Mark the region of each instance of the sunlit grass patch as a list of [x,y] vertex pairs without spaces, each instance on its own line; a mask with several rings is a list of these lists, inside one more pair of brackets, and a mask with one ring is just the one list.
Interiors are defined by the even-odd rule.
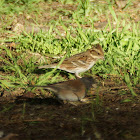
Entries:
[[[74,39],[68,32],[68,36],[64,37],[61,39],[56,39],[54,35],[39,33],[36,35],[29,34],[28,36],[20,36],[18,39],[21,44],[16,48],[18,52],[20,51],[24,52],[28,50],[32,52],[38,52],[42,54],[43,55],[48,55],[48,57],[50,53],[53,56],[62,56],[62,58],[60,57],[59,60],[63,60],[65,53],[67,57],[82,52],[91,47],[91,43],[92,44],[100,43],[103,47],[105,55],[105,61],[99,61],[92,69],[92,74],[100,75],[101,76],[105,77],[109,74],[114,74],[120,76],[127,84],[131,89],[131,86],[138,84],[140,75],[139,70],[139,60],[139,34],[135,28],[137,27],[134,24],[133,32],[129,31],[124,25],[124,27],[121,31],[113,30],[110,32],[106,31],[100,32],[89,31],[89,30],[86,31],[80,28],[74,31],[78,33],[77,34]],[[26,63],[27,59],[22,58],[24,61],[24,65],[19,66],[17,63],[17,59],[12,57],[10,50],[6,49],[7,54],[8,56],[12,61],[12,63],[6,60],[4,61],[8,65],[3,67],[7,71],[13,71],[18,78],[25,79],[26,82],[29,81],[31,73],[33,73],[33,71],[37,69],[34,65],[38,66],[33,61],[33,59]],[[37,83],[42,84],[40,83],[45,83],[47,78],[51,77],[49,76],[56,70],[52,70],[52,72],[50,72],[46,70],[46,74],[40,77],[38,82],[36,81]],[[29,76],[27,79],[27,75]]]
[[[90,1],[79,1],[78,9],[73,12],[64,10],[64,15],[71,15],[68,20],[63,20],[63,17],[61,15],[63,8],[61,8],[61,12],[52,12],[54,15],[59,13],[60,17],[56,21],[54,20],[49,23],[48,22],[49,28],[48,32],[43,32],[41,31],[36,34],[32,33],[28,33],[24,32],[23,34],[12,36],[6,39],[5,41],[19,42],[15,49],[14,47],[14,52],[17,53],[17,56],[13,55],[11,50],[3,46],[1,49],[6,52],[7,59],[0,56],[1,61],[3,61],[5,65],[0,66],[3,71],[9,75],[2,78],[0,83],[2,88],[15,87],[16,89],[15,83],[21,86],[26,85],[32,83],[41,85],[42,84],[47,84],[59,81],[58,78],[65,81],[66,77],[63,77],[60,70],[54,69],[49,69],[44,70],[44,73],[37,73],[37,67],[43,63],[37,63],[35,57],[25,57],[29,55],[28,51],[34,53],[39,53],[40,55],[45,57],[44,63],[47,64],[60,61],[62,62],[65,58],[85,51],[91,48],[92,45],[99,43],[103,48],[105,56],[105,61],[98,61],[93,67],[90,71],[86,72],[86,74],[94,75],[98,75],[103,78],[107,78],[109,74],[112,75],[118,75],[127,85],[131,91],[134,96],[135,94],[132,87],[139,84],[140,78],[140,58],[140,41],[139,24],[126,21],[117,16],[112,6],[114,4],[108,2],[108,3],[105,7],[93,2],[95,4],[95,8],[91,5]],[[108,21],[105,27],[101,30],[95,29],[94,25],[94,21],[98,21],[100,16],[107,10],[107,6],[109,10],[106,15]],[[11,1],[12,5],[13,4],[21,5],[20,0],[15,3]],[[35,2],[30,0],[31,4],[27,2],[26,5],[32,5]],[[82,25],[87,25],[85,24],[89,25],[89,28],[86,28]],[[68,78],[70,79],[72,74],[67,74]],[[113,15],[111,20],[109,14]],[[56,59],[52,62],[50,58]],[[61,27],[61,32],[60,30],[56,27]],[[64,1],[58,1],[64,4]],[[19,60],[22,60],[22,63],[19,63]],[[0,4],[5,4],[4,1]],[[4,26],[10,24],[10,22]],[[21,54],[25,52],[25,55]],[[65,75],[66,72],[62,72]],[[77,2],[74,3],[77,4]]]
[[0,14],[16,14],[14,13],[19,14],[24,13],[24,11],[31,13],[31,12],[35,12],[36,10],[36,13],[39,9],[40,8],[36,5],[40,2],[44,0],[29,0],[31,1],[27,0],[15,0],[17,1],[13,0],[1,0],[0,4],[1,10],[0,9]]

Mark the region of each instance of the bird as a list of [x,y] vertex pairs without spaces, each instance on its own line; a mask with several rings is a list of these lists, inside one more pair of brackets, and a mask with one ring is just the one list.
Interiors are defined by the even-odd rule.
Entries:
[[85,77],[79,78],[75,80],[70,80],[63,82],[53,84],[49,85],[42,86],[38,85],[32,85],[28,87],[37,87],[45,89],[43,90],[48,90],[52,91],[57,98],[64,101],[73,101],[71,102],[77,101],[81,101],[81,99],[82,99],[86,96],[87,90],[88,90],[93,87],[96,87],[96,80],[94,79],[90,76],[91,77]]
[[[80,77],[79,73],[84,72],[88,70],[95,64],[98,59],[103,59],[104,61],[104,53],[102,47],[98,44],[94,46],[90,49],[89,49],[85,52],[84,52],[77,54],[65,59],[57,69],[63,70],[71,73],[75,73],[76,77],[81,78],[81,75]],[[47,68],[56,68],[59,62],[57,63],[56,63],[48,65],[39,66],[38,69]]]

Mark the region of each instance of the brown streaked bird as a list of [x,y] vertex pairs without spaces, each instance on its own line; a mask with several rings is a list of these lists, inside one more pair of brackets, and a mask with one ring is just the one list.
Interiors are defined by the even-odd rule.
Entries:
[[49,90],[53,92],[55,96],[62,100],[69,101],[79,101],[85,97],[86,95],[86,91],[92,87],[96,87],[96,80],[91,77],[82,77],[84,78],[80,78],[75,80],[71,80],[63,82],[50,85],[44,86],[36,86],[38,85],[32,86],[28,86],[31,87],[41,87],[41,88]]
[[[62,63],[57,69],[60,69],[71,73],[75,73],[76,76],[80,78],[79,73],[84,72],[88,70],[95,64],[98,59],[104,59],[104,53],[102,47],[98,44],[94,46],[90,49],[85,52],[80,53],[72,56],[69,58],[65,59]],[[57,68],[55,67],[59,64],[57,63],[55,63],[53,64],[41,66],[37,67],[40,69],[45,68]]]

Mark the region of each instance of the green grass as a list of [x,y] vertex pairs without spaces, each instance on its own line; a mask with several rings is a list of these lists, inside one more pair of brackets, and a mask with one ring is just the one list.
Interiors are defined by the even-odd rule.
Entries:
[[44,0],[1,0],[0,3],[0,14],[7,14],[5,15],[9,14],[7,15],[11,14],[14,15],[12,14],[16,14],[18,15],[24,13],[26,10],[26,13],[30,13],[34,11],[35,12],[37,12],[39,9],[40,8],[36,5],[40,2]]
[[[16,47],[15,52],[21,54],[24,52],[28,51],[40,53],[42,55],[52,57],[57,56],[61,56],[56,60],[62,62],[65,57],[69,57],[73,55],[84,51],[88,49],[93,45],[99,43],[102,45],[104,51],[105,57],[105,61],[98,61],[90,71],[86,72],[86,74],[99,75],[104,78],[108,78],[108,75],[116,75],[125,81],[131,92],[134,96],[136,95],[132,87],[139,83],[140,77],[140,42],[139,23],[127,22],[124,18],[122,21],[121,17],[117,17],[115,12],[110,4],[106,5],[105,7],[96,5],[97,9],[92,7],[89,2],[89,0],[85,1],[79,0],[79,5],[77,11],[71,12],[71,17],[66,22],[60,18],[56,21],[51,22],[53,23],[47,33],[40,32],[36,34],[29,34],[25,33],[20,35],[16,35],[6,40],[17,42],[21,43]],[[0,60],[4,62],[5,65],[1,66],[0,70],[4,71],[5,75],[0,75],[0,86],[5,89],[13,88],[13,90],[19,87],[27,87],[28,84],[34,83],[39,85],[47,83],[47,84],[64,80],[67,80],[62,77],[61,73],[63,73],[67,75],[70,80],[73,76],[74,78],[73,74],[66,74],[66,72],[62,72],[60,70],[54,69],[50,70],[46,69],[45,73],[39,74],[36,73],[37,69],[36,67],[42,64],[36,64],[36,59],[33,57],[26,59],[26,57],[22,55],[15,56],[7,47],[1,46],[1,51],[6,52],[6,57],[4,58],[0,55]],[[107,8],[109,9],[108,13],[112,14],[113,22],[116,22],[116,27],[113,27],[108,14],[105,16],[108,20],[106,27],[102,30],[96,30],[93,25],[94,21],[98,21],[98,16],[102,14]],[[14,2],[9,0],[10,3],[4,14],[8,14],[12,11],[13,15],[16,11],[16,7],[14,10],[11,10],[11,4],[16,6],[21,5],[21,1]],[[57,27],[61,26],[66,35],[65,38],[62,34],[57,28]],[[1,1],[2,8],[6,8],[6,1]],[[87,29],[81,27],[87,24],[91,27]],[[19,65],[18,61],[22,58],[23,63]],[[28,6],[34,6],[28,2],[24,1]],[[94,16],[88,16],[93,14],[93,12],[98,13]],[[48,57],[48,59],[46,59],[46,63],[50,62]],[[67,1],[61,1],[63,4]],[[76,27],[70,26],[74,24]],[[41,1],[36,1],[37,3]],[[34,1],[30,2],[34,3]],[[71,25],[68,24],[71,23]]]

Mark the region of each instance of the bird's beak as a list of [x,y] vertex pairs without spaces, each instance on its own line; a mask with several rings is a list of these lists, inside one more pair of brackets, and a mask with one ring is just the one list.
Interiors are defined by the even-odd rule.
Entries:
[[104,56],[100,58],[103,60],[105,60]]

